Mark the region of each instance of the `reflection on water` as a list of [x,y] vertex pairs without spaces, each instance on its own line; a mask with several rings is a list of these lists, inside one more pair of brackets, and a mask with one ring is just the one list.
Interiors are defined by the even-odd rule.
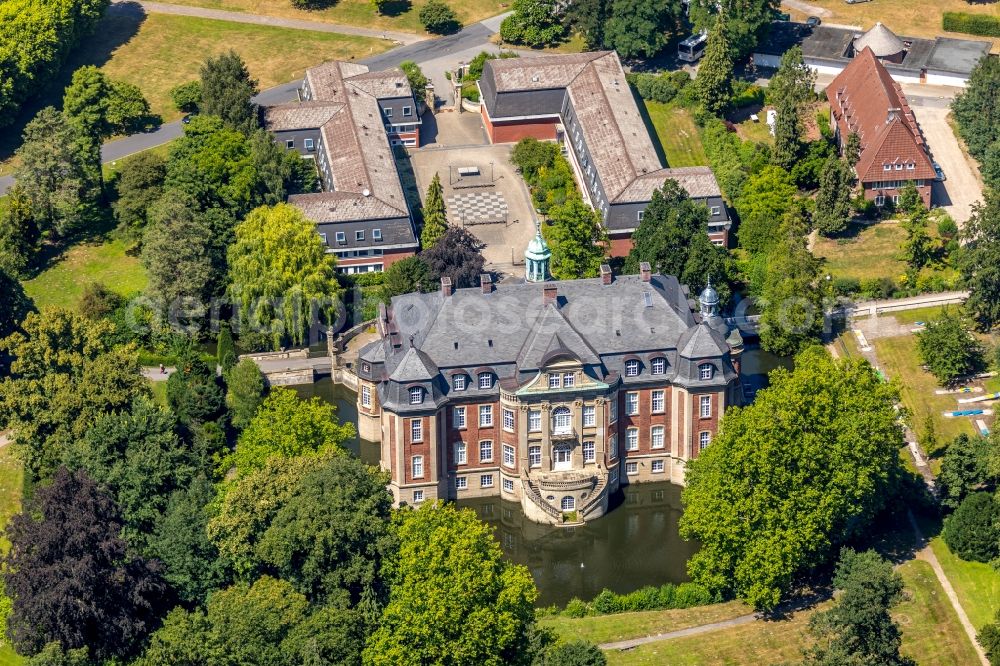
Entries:
[[[310,385],[290,386],[303,398],[319,397],[323,400],[334,405],[340,422],[349,422],[357,424],[357,416],[356,393],[344,385],[334,384],[328,376]],[[346,448],[359,457],[366,463],[372,465],[379,465],[380,447],[379,443],[356,438],[344,444]]]
[[[612,500],[612,507],[604,517],[580,527],[560,528],[531,522],[524,515],[519,504],[495,498],[461,500],[458,504],[476,510],[481,519],[491,525],[506,557],[529,567],[540,593],[538,605],[564,604],[574,597],[590,600],[606,587],[621,594],[646,586],[686,580],[686,562],[697,549],[697,544],[680,539],[677,526],[681,515],[680,487],[669,483],[648,483],[628,486]],[[314,384],[294,387],[301,397],[317,396],[335,405],[340,419],[357,423],[356,393],[325,378]],[[741,367],[745,383],[752,392],[767,386],[767,373],[777,367],[791,367],[791,359],[774,356],[756,347],[744,351]],[[346,446],[368,464],[378,465],[379,443],[355,439]]]
[[680,487],[667,483],[648,483],[628,486],[618,499],[619,505],[602,518],[579,527],[563,528],[537,524],[524,517],[519,504],[495,498],[461,500],[458,505],[475,509],[480,518],[495,528],[495,534],[505,554],[513,561],[528,566],[540,591],[538,605],[564,604],[574,597],[590,600],[606,587],[622,594],[642,587],[686,580],[685,563],[698,547],[679,538],[677,523],[681,515]]

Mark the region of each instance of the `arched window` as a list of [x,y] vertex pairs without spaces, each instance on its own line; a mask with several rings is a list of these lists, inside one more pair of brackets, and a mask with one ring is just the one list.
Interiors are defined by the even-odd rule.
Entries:
[[699,376],[701,380],[711,380],[714,375],[714,366],[710,364],[706,363],[699,366]]
[[571,411],[568,407],[562,406],[553,410],[552,415],[552,428],[554,432],[558,434],[563,433],[567,433],[571,431],[571,426],[572,416]]
[[657,375],[665,374],[666,370],[666,359],[662,357],[658,357],[653,359],[652,358],[650,365],[652,374]]
[[639,361],[633,359],[625,362],[625,375],[629,377],[638,376],[640,368]]
[[492,373],[488,372],[483,372],[478,374],[479,385],[479,389],[483,390],[487,390],[492,388],[493,384],[493,377]]
[[564,496],[561,501],[561,507],[562,511],[567,512],[575,510],[575,498],[571,496]]

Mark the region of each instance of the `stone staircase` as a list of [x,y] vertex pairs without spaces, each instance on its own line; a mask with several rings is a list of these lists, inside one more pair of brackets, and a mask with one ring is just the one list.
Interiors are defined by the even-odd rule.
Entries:
[[553,518],[556,523],[561,523],[563,519],[561,511],[560,511],[545,501],[536,485],[528,477],[522,477],[522,484],[527,497],[547,514]]
[[600,504],[607,492],[608,482],[608,474],[597,476],[597,482],[592,491],[590,496],[587,501],[579,511],[580,516],[585,519],[590,511]]

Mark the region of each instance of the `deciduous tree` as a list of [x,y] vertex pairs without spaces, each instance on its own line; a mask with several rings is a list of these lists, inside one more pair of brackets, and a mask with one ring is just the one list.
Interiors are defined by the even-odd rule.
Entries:
[[35,310],[34,304],[30,297],[26,294],[20,282],[0,267],[0,340],[20,330],[21,324],[30,312]]
[[6,592],[13,598],[13,608],[8,627],[10,638],[20,654],[34,655],[52,641],[59,641],[66,650],[87,647],[95,659],[128,658],[156,623],[168,600],[158,565],[130,555],[119,533],[122,523],[115,501],[82,472],[72,473],[60,467],[49,484],[37,487],[21,512],[13,517],[5,533],[12,547],[4,559]]
[[858,552],[845,548],[841,553],[833,583],[841,591],[833,608],[817,613],[809,622],[810,631],[816,638],[816,644],[806,651],[805,666],[838,666],[846,664],[876,664],[888,666],[915,666],[914,660],[900,655],[901,633],[890,614],[891,608],[903,600],[904,591],[902,577],[893,568],[892,564],[873,551]]
[[356,435],[354,424],[349,422],[339,423],[334,406],[317,398],[302,401],[293,390],[278,387],[271,391],[239,437],[231,462],[240,477],[262,468],[267,459],[274,456],[291,457],[314,454],[325,451],[342,452],[341,446]]
[[999,183],[995,178],[994,169],[986,167],[995,163],[995,159],[988,159],[989,153],[997,154],[997,146],[1000,141],[1000,63],[995,58],[983,57],[971,73],[968,83],[961,94],[956,97],[952,104],[952,110],[958,126],[959,133],[966,143],[970,153],[981,161],[985,179],[988,172],[992,177],[986,181],[995,188]]
[[279,204],[273,207],[259,207],[235,228],[235,243],[230,246],[228,256],[229,263],[230,295],[239,308],[240,335],[244,336],[244,329],[266,335],[276,349],[286,341],[296,345],[305,345],[314,326],[329,326],[335,323],[342,290],[336,278],[334,258],[326,252],[312,222],[306,219],[298,209],[286,204]]
[[400,543],[399,555],[386,566],[390,595],[377,630],[370,639],[364,653],[365,662],[377,666],[395,666],[402,663],[436,663],[446,654],[456,663],[471,663],[494,666],[516,662],[526,648],[528,632],[534,621],[533,604],[538,594],[528,570],[507,560],[488,527],[470,510],[459,510],[449,505],[426,504],[419,509],[399,513],[397,526]]
[[420,257],[429,266],[434,282],[445,276],[450,277],[454,288],[460,288],[477,286],[485,263],[481,251],[484,246],[479,240],[464,228],[450,227],[447,231],[432,248],[421,253]]
[[973,204],[972,216],[964,225],[962,236],[965,246],[958,264],[967,288],[971,292],[966,304],[967,310],[971,313],[979,327],[986,329],[993,328],[1000,320],[1000,193],[987,189],[984,193],[984,201]]
[[599,275],[600,266],[604,259],[609,243],[606,232],[601,224],[600,214],[585,204],[578,195],[570,198],[563,204],[549,208],[549,218],[542,230],[552,252],[550,271],[553,277],[559,280],[595,277]]
[[610,0],[608,16],[603,25],[603,46],[616,50],[622,58],[629,60],[640,58],[651,58],[659,54],[666,45],[674,32],[680,15],[680,3],[671,1],[649,0]]
[[386,270],[381,292],[383,300],[388,303],[393,296],[419,291],[426,292],[433,290],[437,284],[431,274],[431,270],[425,261],[418,256],[412,256],[393,263]]
[[777,106],[782,100],[789,99],[801,110],[802,106],[809,101],[815,99],[815,88],[816,72],[804,62],[801,46],[795,45],[782,54],[778,70],[771,78],[766,89],[766,102],[772,106]]
[[197,80],[181,84],[176,86],[170,90],[171,99],[176,109],[183,112],[190,113],[196,111],[201,103],[202,93],[201,81]]
[[139,236],[148,224],[150,208],[161,196],[166,175],[166,159],[154,151],[143,151],[122,161],[115,184],[118,196],[113,206],[115,218],[121,230],[131,237]]
[[690,19],[697,29],[708,30],[717,23],[724,23],[731,43],[730,47],[733,60],[738,61],[748,57],[766,32],[780,5],[779,0],[694,0],[690,6]]
[[767,252],[783,237],[780,231],[784,217],[793,206],[797,190],[788,172],[776,166],[768,166],[749,178],[736,204],[741,220],[738,235],[740,247],[751,253]]
[[872,518],[892,495],[901,466],[898,451],[903,442],[895,408],[898,396],[893,386],[883,383],[866,361],[833,359],[819,346],[797,355],[794,370],[772,370],[770,388],[760,391],[751,406],[727,410],[716,438],[697,458],[688,464],[681,531],[685,538],[698,540],[702,547],[687,564],[691,578],[716,592],[732,592],[758,608],[774,608],[799,572],[827,561],[838,545],[864,531]]
[[504,42],[535,47],[550,45],[561,39],[566,34],[566,27],[561,21],[556,0],[514,0],[511,14],[504,19],[500,27],[500,37]]
[[435,34],[449,34],[455,32],[461,28],[461,24],[456,13],[444,0],[429,0],[420,10],[418,16],[422,26],[429,32]]
[[941,504],[951,510],[957,509],[964,498],[976,490],[994,491],[998,482],[997,473],[1000,469],[993,470],[990,459],[996,458],[1000,463],[1000,457],[993,454],[995,444],[989,439],[979,436],[972,436],[962,433],[951,442],[945,450],[941,463],[941,469],[937,479],[940,490]]
[[960,316],[944,308],[939,317],[929,321],[924,331],[918,334],[918,350],[921,360],[940,383],[947,385],[972,372],[982,364],[983,358],[981,346],[976,339],[965,327]]
[[37,259],[40,248],[40,231],[32,209],[32,203],[23,186],[16,184],[8,191],[6,203],[0,207],[0,269],[15,277],[26,278]]
[[945,542],[952,553],[965,560],[981,562],[989,562],[1000,555],[1000,507],[991,492],[974,492],[963,499],[954,513],[946,518],[942,534]]
[[789,228],[790,220],[796,213],[786,215],[785,227],[780,234],[778,242],[769,252],[765,264],[761,294],[761,306],[760,335],[762,348],[780,355],[789,355],[818,340],[822,327],[824,314],[818,282],[820,262],[808,251],[804,237],[795,229]]

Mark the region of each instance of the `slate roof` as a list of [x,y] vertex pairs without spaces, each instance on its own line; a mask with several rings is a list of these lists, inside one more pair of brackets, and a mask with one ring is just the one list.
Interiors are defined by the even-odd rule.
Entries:
[[730,349],[724,336],[707,325],[700,325],[691,328],[683,334],[678,343],[678,352],[681,357],[689,359],[696,359],[720,356]]
[[[861,182],[887,180],[934,179],[935,174],[924,140],[904,93],[870,49],[866,48],[827,86],[826,95],[845,141],[851,131],[858,133],[861,139],[862,151],[855,168]],[[894,164],[914,164],[914,169],[895,170]],[[893,165],[892,171],[885,171],[886,164]]]
[[[549,112],[551,104],[547,97],[554,91],[565,90],[609,202],[613,204],[649,202],[653,190],[659,188],[668,177],[677,180],[692,197],[721,196],[721,191],[710,168],[664,169],[638,107],[617,54],[611,50],[596,52],[486,61],[484,68],[484,101],[492,118],[499,120],[511,116],[539,114],[542,106]],[[515,95],[527,91],[536,93],[530,98]]]
[[318,129],[322,138],[321,168],[325,164],[333,191],[290,198],[290,202],[301,207],[306,216],[318,222],[352,221],[366,218],[410,217],[391,147],[385,132],[378,98],[382,96],[396,97],[412,95],[405,76],[399,69],[385,72],[369,72],[366,66],[355,63],[332,61],[307,70],[305,78],[311,95],[311,100],[269,107],[265,111],[265,126],[272,131],[300,129]]

